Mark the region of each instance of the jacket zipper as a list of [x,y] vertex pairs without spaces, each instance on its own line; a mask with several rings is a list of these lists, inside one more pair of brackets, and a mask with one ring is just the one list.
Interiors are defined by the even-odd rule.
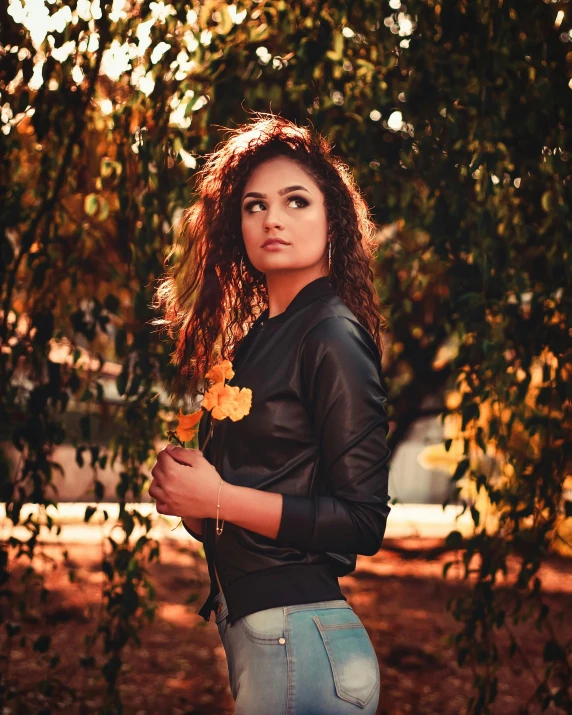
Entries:
[[[210,551],[212,554],[212,562],[215,579],[218,589],[224,593],[221,580],[219,576],[216,564],[217,547],[216,530],[216,518],[213,522],[213,528],[212,537],[209,541],[210,545]],[[258,334],[260,334],[264,329],[266,327],[263,321],[259,326]],[[210,418],[212,421],[212,414]],[[227,603],[227,609],[228,607],[228,601]]]

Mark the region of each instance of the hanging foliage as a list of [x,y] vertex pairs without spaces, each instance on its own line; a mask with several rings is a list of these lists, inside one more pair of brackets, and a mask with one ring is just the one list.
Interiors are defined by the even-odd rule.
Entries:
[[[441,395],[446,442],[421,455],[425,462],[450,471],[454,497],[472,514],[476,533],[466,540],[454,531],[447,540],[464,565],[471,593],[449,604],[460,626],[456,638],[459,662],[473,667],[475,692],[469,712],[490,712],[497,692],[498,632],[528,615],[546,644],[537,690],[522,696],[570,712],[571,644],[559,640],[557,620],[545,604],[538,570],[549,549],[570,553],[572,511],[562,492],[572,479],[570,301],[572,46],[570,3],[535,0],[433,0],[340,2],[265,0],[190,2],[11,2],[0,7],[0,406],[2,437],[20,456],[13,462],[6,447],[0,462],[0,489],[9,519],[18,525],[24,504],[38,504],[38,512],[25,520],[30,539],[3,541],[0,568],[7,640],[21,637],[25,626],[18,613],[19,591],[9,579],[13,559],[32,560],[39,533],[55,526],[44,508],[56,504],[54,449],[66,441],[75,444],[77,465],[91,464],[96,505],[105,495],[98,473],[109,464],[121,464],[118,488],[120,541],[106,540],[104,614],[80,661],[87,670],[100,666],[108,683],[107,708],[120,712],[118,683],[122,649],[154,615],[154,591],[144,567],[159,556],[159,544],[148,536],[153,521],[125,505],[141,499],[158,442],[177,421],[168,399],[173,346],[151,329],[153,285],[163,273],[179,213],[192,201],[192,176],[222,137],[220,128],[247,121],[251,111],[272,111],[303,124],[309,119],[352,168],[380,228],[376,276],[391,331],[384,362],[390,393],[393,448],[425,409],[425,397]],[[522,567],[515,583],[500,590],[496,580],[514,554]],[[64,414],[81,412],[80,433],[66,433]],[[104,638],[105,663],[97,664],[90,653],[97,639]],[[103,388],[113,378],[120,400],[111,405]],[[111,420],[114,426],[110,440],[97,440],[99,427]],[[48,635],[33,648],[54,658]],[[53,703],[64,696],[55,675],[50,681]],[[136,525],[144,529],[136,544],[128,539]],[[1,680],[2,699],[10,701],[9,682]],[[89,506],[86,521],[98,510]]]

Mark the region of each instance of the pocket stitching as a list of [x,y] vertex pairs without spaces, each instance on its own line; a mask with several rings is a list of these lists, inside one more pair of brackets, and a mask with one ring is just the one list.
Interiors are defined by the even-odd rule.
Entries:
[[217,626],[228,617],[228,608],[226,608],[219,614],[215,614],[215,623]]
[[241,617],[239,621],[247,637],[254,642],[257,643],[267,644],[284,645],[279,643],[279,639],[284,637],[284,626],[282,627],[282,636],[260,636],[248,626],[247,622],[245,617]]
[[[365,628],[362,623],[346,624],[323,624],[318,616],[312,616],[317,627],[325,647],[333,674],[336,692],[340,698],[357,705],[363,709],[371,699],[379,684],[379,677],[378,668],[376,668],[376,681],[369,695],[365,700],[352,695],[342,689],[331,648],[326,635],[326,630],[338,630],[346,628]],[[372,649],[376,659],[375,651],[372,645]]]

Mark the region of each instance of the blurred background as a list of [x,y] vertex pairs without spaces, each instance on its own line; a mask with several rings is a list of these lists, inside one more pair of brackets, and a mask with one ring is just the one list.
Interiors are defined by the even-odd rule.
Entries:
[[[393,574],[429,549],[430,558],[416,564],[421,581],[430,560],[451,549],[465,566],[457,578],[472,587],[444,630],[459,620],[460,635],[447,646],[432,632],[419,641],[438,644],[430,655],[401,642],[384,652],[391,633],[374,641],[381,661],[394,670],[403,692],[390,686],[379,712],[460,712],[461,702],[474,712],[541,707],[564,712],[570,704],[571,641],[548,623],[541,596],[548,582],[569,594],[570,574],[562,564],[537,584],[537,570],[552,557],[567,560],[572,551],[570,232],[571,216],[572,17],[568,0],[358,0],[271,0],[164,2],[129,0],[9,0],[0,6],[0,494],[3,510],[1,583],[12,582],[24,557],[33,567],[37,544],[65,541],[65,524],[77,524],[78,563],[88,562],[89,525],[109,522],[125,539],[120,550],[107,532],[101,569],[119,579],[123,598],[135,567],[157,559],[153,535],[167,548],[190,541],[199,592],[206,584],[200,544],[158,518],[147,492],[150,470],[176,421],[169,397],[171,343],[149,323],[156,316],[150,303],[183,210],[193,202],[193,176],[224,135],[224,128],[247,122],[254,112],[273,112],[322,132],[354,173],[378,227],[374,272],[387,326],[383,363],[389,397],[392,511],[387,532]],[[497,678],[494,628],[507,629],[509,609],[494,592],[501,574],[515,574],[513,607],[526,601],[541,633],[520,650],[527,674]],[[102,652],[109,710],[120,712],[120,697],[134,698],[118,686],[128,634],[142,631],[138,606],[118,616],[110,591],[104,591],[108,640]],[[455,700],[441,683],[421,683],[421,672],[434,672],[441,649],[456,668],[475,663],[474,678],[458,678]],[[52,703],[65,701],[44,639],[34,651],[51,674],[26,690]],[[29,587],[3,589],[4,654],[24,627],[16,617],[18,599]],[[170,703],[166,712],[222,712],[231,705],[227,690],[182,705]],[[1,693],[22,705],[26,696],[4,675]],[[409,687],[402,660],[404,647],[419,669]],[[396,606],[405,598],[386,583],[385,601]],[[139,585],[151,605],[154,596],[141,571]],[[416,613],[431,601],[420,585]],[[356,611],[366,591],[355,582]],[[81,667],[86,674],[95,663],[84,653]],[[519,653],[513,631],[507,649]],[[370,586],[373,602],[378,602],[378,583]],[[192,692],[187,674],[180,688]],[[444,590],[436,600],[445,611]]]

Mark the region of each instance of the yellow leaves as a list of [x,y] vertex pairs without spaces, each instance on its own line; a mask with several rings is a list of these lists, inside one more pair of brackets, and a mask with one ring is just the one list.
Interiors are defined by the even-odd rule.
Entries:
[[101,177],[105,178],[109,178],[114,172],[118,178],[121,174],[123,168],[120,162],[114,161],[108,156],[104,156],[101,161],[100,166],[100,173]]
[[227,418],[237,422],[250,412],[252,401],[252,391],[248,388],[242,388],[225,384],[225,380],[233,378],[235,374],[230,360],[225,360],[214,366],[206,373],[205,377],[213,382],[203,397],[201,410],[185,416],[180,409],[178,416],[179,424],[174,434],[183,442],[191,440],[195,437],[201,417],[205,410],[211,412],[213,419],[221,420]]
[[35,130],[30,116],[26,115],[16,126],[16,130],[18,134],[23,135],[30,136],[34,134]]
[[90,194],[85,197],[84,204],[84,211],[90,216],[94,216],[98,209],[98,198],[96,194]]
[[119,200],[115,193],[108,191],[101,191],[99,194],[91,193],[85,196],[83,206],[85,213],[97,221],[103,222],[109,218],[111,211],[116,211],[119,207]]
[[31,189],[27,189],[23,194],[21,198],[20,203],[23,208],[30,208],[35,206],[39,203],[39,199],[35,193]]
[[555,201],[553,195],[549,190],[542,195],[541,199],[541,203],[542,207],[546,213],[550,213],[553,209],[555,205]]
[[[432,366],[433,370],[440,370],[453,361],[458,356],[460,341],[458,334],[454,333],[443,341],[439,347],[433,359]],[[459,400],[455,407],[457,407],[460,403],[460,394],[459,396]]]
[[441,443],[430,445],[423,449],[418,456],[418,463],[426,469],[443,471],[452,475],[455,472],[456,468],[464,453],[464,445],[462,439],[457,439],[452,441],[449,451],[445,450],[445,445]]

